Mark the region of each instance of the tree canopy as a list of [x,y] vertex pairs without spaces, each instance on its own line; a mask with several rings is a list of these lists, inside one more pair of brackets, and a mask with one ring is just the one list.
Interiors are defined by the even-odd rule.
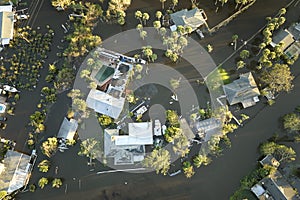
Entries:
[[166,175],[170,167],[170,155],[168,151],[164,149],[154,149],[150,154],[146,156],[146,158],[142,161],[143,166],[148,167],[155,169],[157,174],[160,173],[161,173],[164,175]]
[[287,114],[283,117],[283,121],[284,129],[286,129],[290,131],[299,131],[300,129],[300,116],[298,114],[294,113],[289,113],[291,114]]
[[276,142],[265,142],[267,143],[263,143],[260,147],[260,150],[261,154],[265,155],[272,154],[279,162],[286,161],[291,161],[295,160],[296,156],[296,152],[290,147],[288,147],[284,145],[275,143]]
[[293,86],[292,82],[294,78],[295,77],[291,75],[290,68],[285,64],[279,64],[277,63],[268,71],[263,72],[261,79],[269,88],[272,92],[279,92],[283,91],[288,92],[292,90]]

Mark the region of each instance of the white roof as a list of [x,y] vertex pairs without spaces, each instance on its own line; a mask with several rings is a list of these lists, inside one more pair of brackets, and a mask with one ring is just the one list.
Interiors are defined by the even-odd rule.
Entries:
[[12,5],[1,5],[0,8],[0,12],[12,12]]
[[74,139],[74,136],[77,130],[78,126],[78,124],[76,120],[72,119],[70,119],[70,121],[65,117],[62,123],[59,131],[57,136],[58,138],[62,138],[70,140]]
[[31,164],[29,162],[31,158],[30,156],[17,152],[9,150],[8,150],[5,157],[3,161],[4,167],[4,172],[3,170],[1,174],[0,185],[0,190],[2,190],[6,191],[10,193],[17,190],[21,188],[26,184],[27,180],[29,177]]
[[123,108],[125,100],[124,98],[116,98],[106,93],[99,90],[93,89],[92,88],[90,92],[88,95],[86,102],[88,107],[95,110],[95,112],[99,113],[104,114],[113,118],[116,119],[118,118]]
[[264,195],[265,190],[261,185],[258,184],[254,185],[251,189],[251,191],[257,196],[255,197],[260,197],[263,193]]
[[139,123],[128,123],[128,127],[129,135],[114,136],[115,144],[118,145],[142,145],[153,144],[153,129],[152,122],[141,122]]

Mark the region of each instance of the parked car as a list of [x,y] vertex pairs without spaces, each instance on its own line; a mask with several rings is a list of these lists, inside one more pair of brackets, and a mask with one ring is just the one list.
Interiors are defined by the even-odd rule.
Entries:
[[0,121],[6,121],[8,119],[5,117],[0,116]]
[[196,32],[198,36],[202,39],[204,38],[204,36],[203,32],[199,29],[197,29]]
[[18,15],[16,16],[17,20],[25,20],[29,18],[29,15],[21,14],[22,15]]

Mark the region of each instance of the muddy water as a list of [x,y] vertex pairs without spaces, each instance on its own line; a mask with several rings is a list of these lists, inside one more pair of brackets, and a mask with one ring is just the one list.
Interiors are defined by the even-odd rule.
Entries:
[[[295,106],[299,105],[300,89],[300,81],[298,77],[295,81],[295,87],[293,93],[280,95],[275,105],[264,109],[253,119],[247,124],[232,135],[232,148],[224,151],[221,157],[214,159],[213,163],[207,167],[200,168],[192,179],[188,180],[181,175],[174,177],[164,177],[153,173],[145,174],[134,174],[120,173],[101,175],[95,175],[96,171],[103,170],[103,166],[97,164],[95,170],[91,172],[89,170],[94,168],[87,167],[86,163],[87,159],[77,156],[78,149],[78,145],[63,154],[59,153],[54,157],[53,166],[57,166],[59,166],[58,175],[54,174],[53,167],[49,173],[43,176],[48,176],[52,177],[56,176],[64,178],[64,185],[59,189],[53,189],[49,186],[42,190],[38,189],[35,193],[25,193],[18,195],[18,199],[46,199],[70,199],[74,200],[111,199],[173,199],[177,200],[186,199],[203,199],[207,200],[228,199],[229,197],[239,185],[239,180],[251,170],[255,167],[258,156],[257,149],[258,144],[271,136],[278,128],[278,118],[288,112],[292,111]],[[217,63],[221,61],[229,55],[231,49],[226,46],[233,34],[238,33],[241,38],[250,36],[253,29],[263,25],[265,16],[274,14],[274,10],[277,10],[288,1],[270,0],[258,1],[255,6],[239,19],[235,20],[219,33],[202,41],[203,44],[214,43],[216,52],[212,54]],[[143,0],[138,1],[134,0],[128,15],[128,21],[126,27],[120,27],[116,25],[97,27],[94,31],[100,33],[103,38],[126,29],[135,27],[137,22],[133,17],[134,10],[138,9],[152,13],[161,8],[158,0],[147,1]],[[59,126],[59,120],[65,112],[62,108],[68,104],[66,98],[60,98],[58,103],[52,109],[49,119],[54,121],[46,134],[53,135]],[[48,10],[51,10],[49,2],[45,2],[39,15],[40,22],[46,23],[49,19],[49,14]],[[212,24],[216,24],[220,16],[214,14],[213,6],[206,1],[207,10],[209,10],[208,15]],[[53,17],[49,23],[54,25],[55,29],[60,29],[61,22],[52,20],[58,14],[51,11]],[[27,107],[30,103],[30,97],[24,97],[24,103],[20,102],[21,109],[25,107],[33,110],[33,107]],[[35,170],[31,181],[36,183],[42,175]],[[10,128],[10,132],[21,134],[22,127],[16,128]],[[247,110],[251,114],[258,112],[258,106]],[[180,1],[182,7],[190,1]],[[300,65],[299,60],[295,66]],[[23,121],[20,116],[19,122]],[[300,70],[295,70],[297,74]],[[30,112],[26,111],[28,116]]]

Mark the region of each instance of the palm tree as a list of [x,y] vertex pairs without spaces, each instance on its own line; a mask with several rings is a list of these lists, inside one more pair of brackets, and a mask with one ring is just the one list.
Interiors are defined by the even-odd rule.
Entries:
[[50,165],[50,161],[46,160],[41,161],[38,165],[39,171],[43,172],[45,172],[43,173],[48,172]]
[[249,58],[250,54],[251,53],[247,50],[242,50],[240,53],[240,57],[243,59]]
[[286,8],[282,8],[280,9],[278,15],[279,13],[279,16],[285,15],[286,13]]
[[142,52],[145,57],[147,57],[148,61],[152,60],[151,59],[152,54],[153,55],[152,47],[150,46],[146,46],[142,47]]
[[195,173],[193,167],[189,161],[184,161],[182,166],[184,173],[187,178],[191,178]]
[[207,46],[207,50],[209,53],[213,51],[213,49],[212,45],[208,44]]
[[46,185],[48,184],[48,179],[44,177],[43,176],[40,180],[39,178],[38,184],[41,189],[43,189],[45,186]]
[[161,27],[161,22],[157,20],[158,21],[154,21],[153,24],[153,26],[158,32]]
[[165,4],[166,0],[160,0],[160,1],[162,4],[162,10],[164,10],[164,2]]
[[140,32],[140,36],[144,41],[145,37],[147,37],[147,32],[143,30]]
[[54,178],[56,179],[53,179],[52,183],[52,187],[55,188],[59,188],[62,184],[62,180],[58,178]]
[[142,14],[142,19],[144,23],[145,26],[146,24],[146,23],[149,19],[150,18],[149,14],[145,12],[145,13]]
[[207,155],[199,154],[198,155],[194,157],[193,162],[196,167],[199,168],[202,164],[206,166],[207,165],[211,163],[211,157],[210,159]]
[[246,63],[242,60],[241,60],[237,62],[237,70],[241,69],[241,68],[245,67]]
[[162,16],[162,12],[160,11],[156,11],[156,17],[159,21],[160,20]]
[[174,10],[174,9],[178,4],[178,0],[172,0],[172,10]]
[[140,33],[143,29],[143,25],[142,24],[138,24],[136,27],[136,31],[137,29]]
[[222,8],[224,5],[224,4],[228,2],[228,0],[219,0],[222,4]]
[[255,55],[258,56],[262,50],[266,47],[266,43],[263,42],[259,44],[259,52]]
[[238,34],[237,36],[236,34],[232,36],[232,39],[234,43],[234,50],[236,50],[237,46]]
[[160,35],[164,38],[167,32],[166,28],[165,27],[161,27],[159,30]]
[[180,84],[181,78],[177,79],[175,79],[171,78],[170,80],[170,84],[174,91],[175,90],[180,86]]
[[142,20],[143,14],[141,11],[137,10],[135,13],[135,18],[139,20],[140,22],[140,24],[142,24]]

